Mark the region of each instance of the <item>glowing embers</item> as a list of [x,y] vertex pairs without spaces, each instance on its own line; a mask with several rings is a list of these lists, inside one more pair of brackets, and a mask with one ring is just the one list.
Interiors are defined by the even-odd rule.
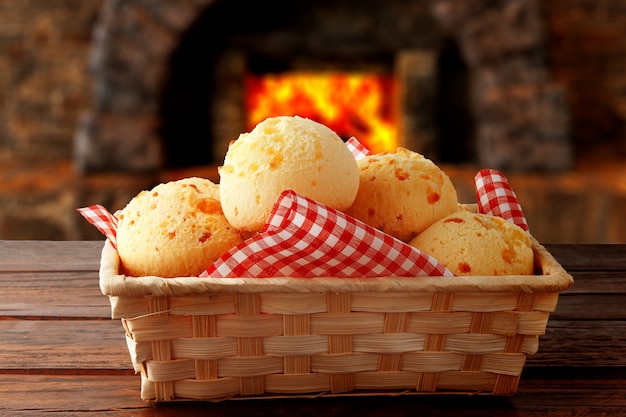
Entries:
[[398,125],[395,114],[395,82],[392,76],[368,73],[314,72],[288,72],[284,73],[257,75],[248,75],[245,80],[246,98],[246,119],[248,131],[268,117],[284,115],[297,115],[315,120],[328,126],[344,139],[355,136],[373,152],[394,151],[398,144]]

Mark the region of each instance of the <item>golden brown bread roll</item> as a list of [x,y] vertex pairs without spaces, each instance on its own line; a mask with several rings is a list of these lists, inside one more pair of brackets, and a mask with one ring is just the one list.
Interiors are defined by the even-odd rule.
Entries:
[[417,236],[409,244],[429,254],[445,265],[456,275],[471,275],[480,276],[503,275],[525,275],[534,273],[534,256],[530,236],[518,226],[499,217],[483,214],[472,213],[467,211],[459,211],[439,220]]
[[151,275],[163,277],[197,276],[225,252],[242,241],[240,233],[230,225],[223,214],[219,199],[219,186],[206,179],[194,177],[157,185],[151,191],[143,191],[133,198],[118,215],[117,246],[124,274],[135,276],[147,276]]
[[407,242],[439,219],[458,210],[458,202],[456,190],[448,176],[430,160],[418,153],[399,147],[396,152],[369,155],[357,162],[360,174],[360,185],[355,201],[346,213],[405,242]]
[[267,119],[257,125],[251,132],[241,134],[237,140],[230,145],[225,156],[224,164],[219,168],[220,180],[220,197],[225,216],[233,226],[240,230],[251,232],[260,231],[264,226],[274,204],[282,191],[290,189],[338,210],[344,210],[352,204],[359,185],[358,170],[354,157],[341,138],[328,127],[308,119],[295,116],[282,116]]

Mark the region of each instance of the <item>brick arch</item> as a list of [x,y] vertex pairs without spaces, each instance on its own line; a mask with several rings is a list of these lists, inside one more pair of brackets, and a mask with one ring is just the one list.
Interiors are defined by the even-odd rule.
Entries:
[[[566,99],[561,88],[552,82],[543,61],[545,38],[542,19],[537,0],[503,0],[492,2],[480,0],[431,0],[432,14],[444,30],[455,39],[469,68],[472,85],[470,103],[475,121],[479,164],[495,168],[518,170],[561,170],[570,168],[572,156],[569,138],[569,123]],[[104,4],[95,29],[90,65],[94,82],[94,95],[92,105],[79,124],[75,141],[76,166],[83,171],[110,169],[137,171],[156,170],[163,167],[163,146],[157,132],[159,121],[159,96],[168,71],[168,60],[183,33],[206,8],[218,0],[189,0],[180,2],[133,0],[108,0]]]

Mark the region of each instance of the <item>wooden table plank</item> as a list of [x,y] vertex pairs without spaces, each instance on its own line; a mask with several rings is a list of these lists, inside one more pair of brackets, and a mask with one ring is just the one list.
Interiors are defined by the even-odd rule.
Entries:
[[32,272],[0,272],[0,293],[3,297],[0,301],[0,314],[4,316],[19,317],[90,317],[107,318],[111,316],[110,305],[107,297],[103,295],[99,288],[98,273],[94,271],[72,271],[68,272]]
[[539,338],[539,349],[537,353],[527,357],[526,367],[557,366],[626,366],[626,319],[607,322],[607,321],[584,320],[574,321],[554,320],[550,321],[545,335]]
[[559,298],[556,311],[551,314],[550,320],[612,320],[626,317],[626,293],[563,293]]
[[109,320],[110,310],[108,299],[99,292],[98,269],[102,242],[54,242],[0,241],[0,415],[17,416],[188,416],[274,415],[339,416],[363,415],[392,417],[418,414],[475,417],[489,415],[516,417],[626,416],[626,322],[626,245],[545,245],[575,278],[575,285],[561,295],[557,309],[550,317],[546,334],[540,337],[539,352],[529,357],[517,392],[511,399],[480,396],[455,396],[351,397],[306,399],[239,400],[216,403],[185,403],[151,406],[140,400],[140,377],[133,374],[121,324],[116,320]]
[[[623,244],[550,244],[546,243],[544,245],[560,264],[569,271],[590,271],[626,271],[626,255]],[[584,248],[583,252],[580,248]]]
[[67,321],[45,320],[1,320],[0,325],[0,370],[33,370],[52,369],[58,371],[94,369],[127,370],[132,368],[121,323],[117,320],[73,320]]
[[622,294],[626,293],[626,271],[620,271],[608,272],[604,271],[600,272],[596,271],[582,271],[570,270],[568,271],[574,278],[574,284],[568,289],[561,293],[564,294]]
[[217,403],[207,402],[195,402],[150,406],[139,399],[139,384],[137,379],[126,376],[81,375],[73,376],[0,374],[0,412],[12,415],[69,415],[73,412],[84,414],[90,412],[106,415],[108,410],[118,416],[214,416],[289,416],[296,415],[311,416],[375,416],[396,417],[412,415],[437,415],[475,417],[491,415],[498,416],[542,416],[623,416],[626,412],[626,391],[624,371],[609,372],[607,377],[597,379],[592,371],[582,373],[582,377],[564,372],[557,367],[549,372],[536,373],[522,380],[518,392],[512,397],[470,396],[448,396],[444,394],[429,396],[417,395],[389,397],[346,397],[303,399],[241,400],[230,400]]
[[[123,416],[126,411],[130,415],[138,409],[146,408],[146,403],[139,398],[140,382],[138,378],[123,376],[95,375],[38,375],[0,374],[0,415],[21,415],[25,416],[44,415],[59,415],[64,412],[75,412],[84,415],[88,412],[98,412],[98,416],[102,415],[118,415]],[[105,414],[107,410],[112,414]]]
[[105,241],[24,241],[16,240],[12,241],[0,240],[0,271],[89,271],[98,270],[101,250]]

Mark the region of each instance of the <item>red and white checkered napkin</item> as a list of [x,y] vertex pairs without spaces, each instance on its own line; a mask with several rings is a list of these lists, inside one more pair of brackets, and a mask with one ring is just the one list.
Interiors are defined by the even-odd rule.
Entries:
[[361,159],[371,154],[370,150],[367,148],[354,137],[350,137],[346,142],[346,145],[350,151],[351,151],[355,158],[357,160]]
[[501,217],[517,225],[528,233],[529,229],[525,216],[514,191],[513,191],[506,178],[501,172],[491,169],[482,169],[475,175],[476,194],[479,212]]
[[100,205],[94,205],[77,209],[77,210],[87,221],[93,225],[109,239],[114,248],[117,248],[116,243],[117,218],[113,215],[109,213],[107,209]]
[[323,277],[339,277],[344,278],[386,276],[411,277],[422,276],[453,276],[448,269],[433,258],[413,247],[358,220],[290,190],[281,193],[263,230],[228,252],[207,269],[201,276],[206,277]]

